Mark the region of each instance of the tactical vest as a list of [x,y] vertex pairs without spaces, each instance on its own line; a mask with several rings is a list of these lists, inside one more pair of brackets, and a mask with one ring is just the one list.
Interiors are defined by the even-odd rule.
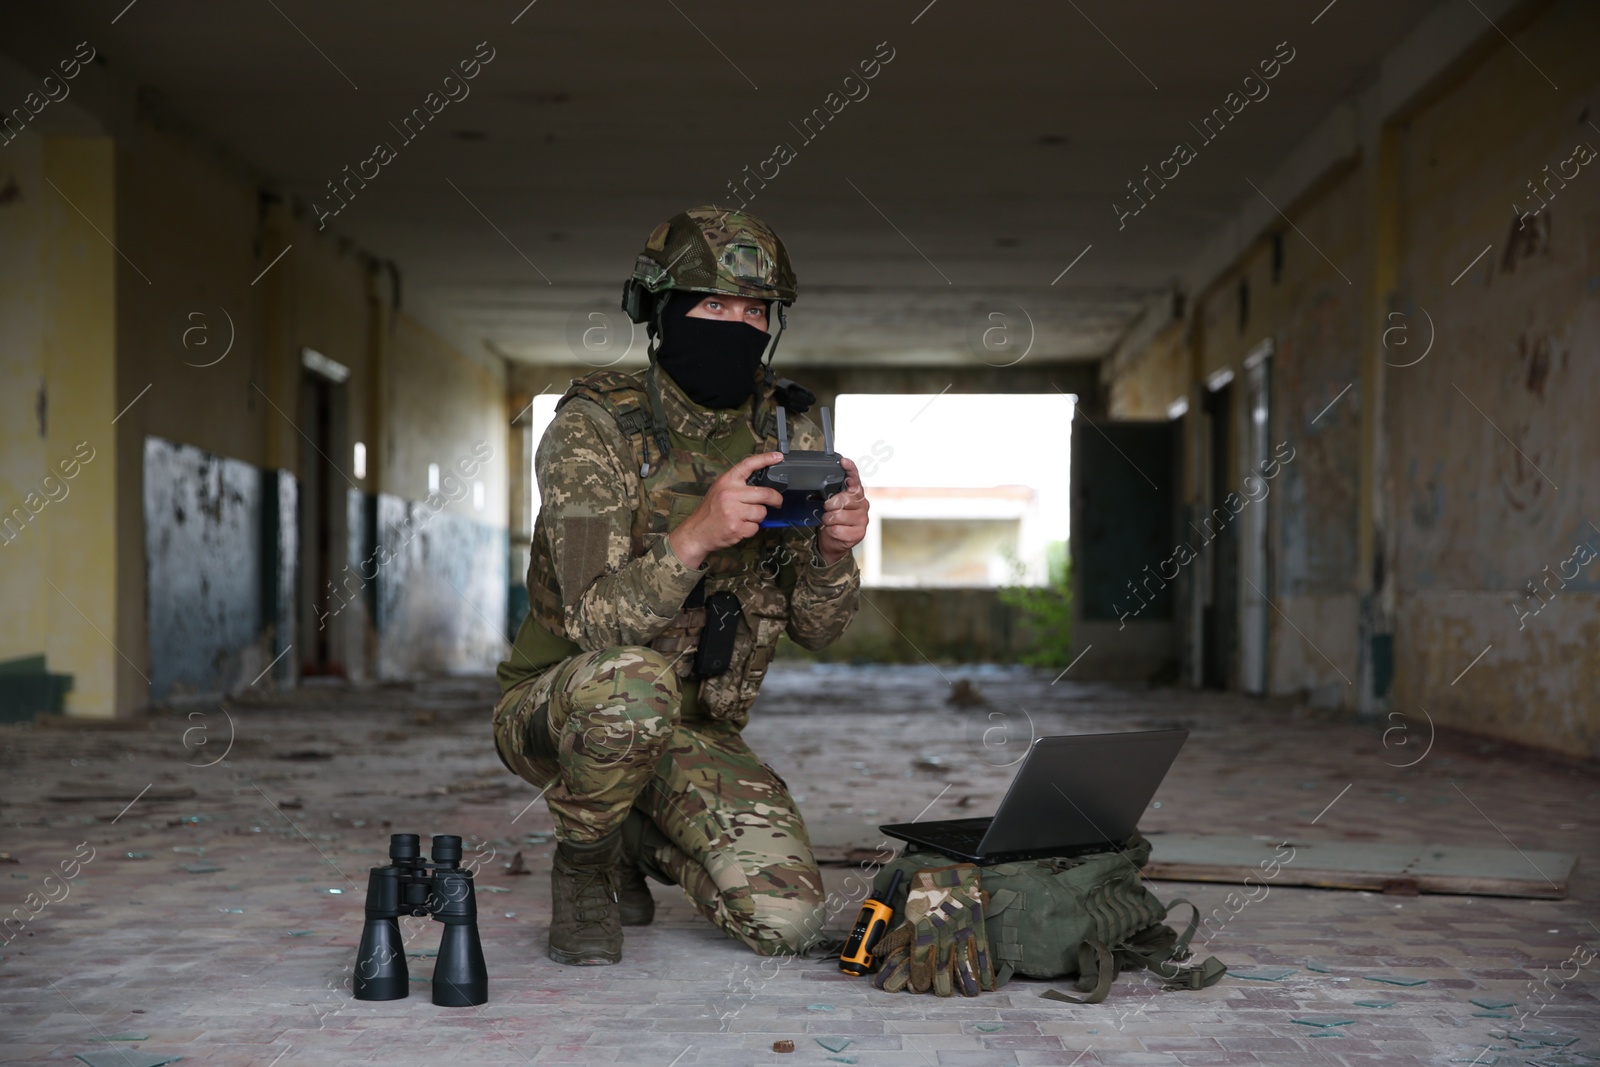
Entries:
[[[705,598],[727,589],[737,594],[742,612],[730,665],[722,674],[699,681],[698,706],[709,719],[738,722],[742,727],[788,619],[789,593],[794,584],[795,540],[810,539],[810,530],[763,529],[749,539],[707,555],[704,579],[670,622],[648,645],[667,657],[680,679],[689,680],[694,663],[692,653],[706,624]],[[759,410],[760,438],[748,419],[740,421],[725,442],[718,442],[726,456],[698,451],[703,444],[674,431],[655,432],[647,389],[638,376],[617,371],[600,371],[573,382],[556,408],[582,396],[606,410],[630,443],[633,463],[628,481],[638,495],[630,528],[631,556],[644,555],[650,538],[667,534],[698,507],[711,483],[731,465],[757,450],[776,450],[776,410],[771,388],[764,390]],[[549,549],[544,509],[536,519],[529,570],[530,620],[553,640],[542,642],[550,663],[579,650],[566,636],[561,593]]]

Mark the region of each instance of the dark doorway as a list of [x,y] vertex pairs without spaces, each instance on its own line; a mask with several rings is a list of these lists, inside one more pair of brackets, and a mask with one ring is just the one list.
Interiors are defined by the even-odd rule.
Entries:
[[300,595],[301,671],[303,677],[348,677],[337,635],[342,634],[340,611],[345,602],[333,585],[344,564],[346,533],[345,478],[332,459],[344,454],[345,387],[309,370],[302,377],[301,411],[302,415],[298,505],[300,520]]
[[1207,546],[1202,554],[1201,611],[1202,685],[1209,688],[1231,688],[1235,683],[1238,635],[1239,534],[1234,512],[1225,504],[1229,494],[1238,492],[1231,475],[1235,468],[1232,440],[1232,409],[1234,389],[1231,381],[1214,389],[1203,391],[1201,401],[1207,452],[1205,509],[1200,518],[1200,533]]
[[1175,556],[1176,439],[1172,422],[1095,420],[1080,414],[1072,422],[1071,465],[1071,561],[1075,601],[1073,648],[1095,650],[1086,672],[1101,677],[1172,679],[1177,673],[1174,608],[1181,567]]

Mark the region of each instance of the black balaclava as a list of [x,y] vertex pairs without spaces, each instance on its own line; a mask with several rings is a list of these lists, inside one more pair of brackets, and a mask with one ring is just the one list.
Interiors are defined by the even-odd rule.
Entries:
[[674,289],[662,315],[662,334],[656,356],[657,361],[694,403],[707,408],[722,409],[738,407],[754,394],[760,362],[771,336],[750,324],[689,317],[687,313],[709,294]]

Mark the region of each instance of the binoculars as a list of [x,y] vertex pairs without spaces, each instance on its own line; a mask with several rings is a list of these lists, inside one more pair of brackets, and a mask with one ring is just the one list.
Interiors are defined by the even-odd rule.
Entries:
[[473,873],[460,867],[463,846],[459,835],[433,835],[430,862],[422,859],[418,834],[393,834],[390,841],[388,866],[370,868],[366,902],[366,916],[353,977],[354,998],[366,1001],[386,1001],[408,997],[409,976],[397,917],[430,915],[444,926],[432,981],[432,1001],[439,1006],[476,1006],[488,1001],[488,977],[477,926]]

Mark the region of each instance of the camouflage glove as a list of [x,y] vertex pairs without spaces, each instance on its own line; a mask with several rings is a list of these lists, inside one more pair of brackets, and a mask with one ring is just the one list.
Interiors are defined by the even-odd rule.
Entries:
[[879,962],[879,970],[872,980],[874,987],[887,992],[899,992],[909,984],[911,951],[916,938],[916,925],[909,921],[904,922],[882,935],[873,950]]
[[916,993],[931,991],[944,998],[958,989],[967,997],[996,988],[983,916],[983,897],[976,868],[970,863],[916,872],[905,909],[905,921],[885,935],[874,950],[883,963],[873,985],[882,990],[892,992],[907,988]]

